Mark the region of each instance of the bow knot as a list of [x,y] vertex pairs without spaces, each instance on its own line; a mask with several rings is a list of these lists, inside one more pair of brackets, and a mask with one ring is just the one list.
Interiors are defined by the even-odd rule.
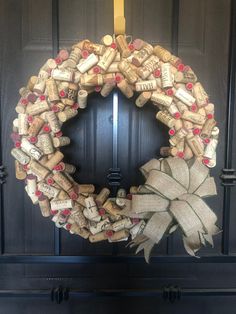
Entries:
[[200,249],[201,245],[206,245],[207,242],[213,245],[212,236],[216,234],[220,231],[216,224],[217,218],[215,214],[202,198],[212,196],[217,194],[214,178],[209,176],[209,169],[196,159],[186,161],[177,157],[170,157],[163,159],[153,159],[141,167],[140,169],[146,180],[145,184],[138,189],[138,194],[132,194],[132,200],[127,200],[123,214],[132,217],[143,219],[146,223],[142,233],[135,236],[130,244],[132,246],[138,245],[136,253],[143,249],[146,261],[149,262],[150,253],[154,245],[158,243],[164,236],[174,232],[179,226],[183,233],[183,242],[186,250],[192,257]]

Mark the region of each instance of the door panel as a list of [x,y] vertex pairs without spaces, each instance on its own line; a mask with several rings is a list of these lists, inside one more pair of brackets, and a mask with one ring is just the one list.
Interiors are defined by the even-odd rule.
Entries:
[[[9,139],[13,119],[17,116],[14,110],[18,97],[17,90],[25,84],[30,76],[38,73],[39,69],[48,58],[52,57],[52,1],[14,0],[0,0],[0,9],[2,27],[1,54],[1,124],[2,164],[7,167],[8,176],[3,188],[1,244],[4,254],[25,254],[54,255],[54,227],[51,221],[42,217],[37,206],[32,206],[24,190],[24,184],[15,179],[13,159],[10,155],[12,144]],[[125,260],[114,264],[109,259],[105,262],[73,264],[2,264],[0,270],[0,296],[3,289],[48,289],[60,285],[80,290],[107,289],[160,289],[168,284],[191,288],[218,288],[235,287],[235,264],[231,263],[181,263],[175,263],[175,255],[185,255],[180,233],[176,233],[171,239],[165,239],[154,249],[153,256],[164,256],[171,252],[169,263],[162,262],[146,265],[144,261],[131,263]],[[216,118],[221,131],[221,138],[217,153],[217,166],[211,172],[217,182],[218,196],[206,201],[219,216],[219,226],[222,225],[223,205],[223,189],[219,177],[224,166],[225,154],[225,134],[227,123],[227,105],[230,4],[230,0],[180,0],[178,51],[180,57],[193,68],[216,106]],[[98,190],[103,186],[108,186],[107,175],[109,168],[113,167],[112,137],[113,123],[112,125],[113,105],[112,95],[104,99],[98,94],[90,95],[88,108],[63,127],[63,132],[72,138],[72,145],[63,149],[66,159],[77,166],[76,178],[79,183],[95,183]],[[186,313],[190,310],[194,313],[221,313],[224,305],[224,313],[232,313],[231,309],[235,304],[235,297],[220,298],[206,297],[183,297],[181,301],[174,306],[165,303],[159,298],[121,298],[118,303],[116,298],[107,299],[99,298],[77,299],[71,297],[70,303],[64,303],[59,307],[45,299],[1,299],[0,313],[29,313],[33,308],[36,313],[49,312],[70,313],[85,312],[98,313],[103,311],[140,313],[148,309],[148,313],[162,311],[166,313]],[[132,185],[142,184],[143,179],[138,170],[141,165],[153,157],[159,157],[159,147],[168,145],[167,128],[155,120],[156,108],[148,103],[141,109],[134,105],[135,97],[128,101],[118,90],[118,166],[121,170],[123,178],[121,185],[127,189]],[[69,48],[74,42],[87,38],[98,42],[104,34],[113,32],[113,5],[111,0],[59,0],[59,44],[61,48]],[[125,0],[125,12],[127,24],[127,34],[135,38],[142,38],[153,44],[160,44],[170,50],[172,46],[172,1],[152,0]],[[105,243],[91,244],[62,230],[59,236],[61,245],[61,255],[95,256],[133,256],[134,252],[120,243],[112,245]],[[236,196],[232,189],[231,201],[230,246],[231,252],[236,252],[235,211]],[[221,255],[222,243],[222,233],[215,237],[215,248],[203,248],[199,255]],[[233,166],[235,166],[236,154],[234,142],[233,149]]]

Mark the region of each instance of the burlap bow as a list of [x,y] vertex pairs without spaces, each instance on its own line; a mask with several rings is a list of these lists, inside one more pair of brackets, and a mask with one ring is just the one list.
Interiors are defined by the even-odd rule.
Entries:
[[140,168],[146,180],[145,184],[138,189],[138,194],[132,194],[132,200],[127,200],[125,209],[122,211],[124,215],[135,218],[140,218],[145,220],[146,224],[143,232],[138,234],[129,245],[132,246],[138,246],[136,253],[143,249],[146,261],[148,262],[152,248],[156,244],[165,236],[175,231],[179,226],[183,233],[183,241],[186,251],[192,256],[207,242],[213,246],[212,236],[216,234],[220,231],[216,224],[217,218],[215,214],[203,200],[202,198],[217,194],[214,178],[209,176],[209,169],[196,159],[192,159],[187,162],[185,160],[175,157],[170,157],[163,159],[152,159]]

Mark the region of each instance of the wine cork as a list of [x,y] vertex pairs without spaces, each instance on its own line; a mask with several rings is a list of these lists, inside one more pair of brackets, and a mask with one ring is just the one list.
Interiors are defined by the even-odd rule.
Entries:
[[42,69],[50,73],[52,69],[55,69],[57,67],[57,63],[56,63],[55,59],[49,58],[46,62],[41,69]]
[[54,80],[68,82],[72,82],[73,80],[73,72],[67,69],[61,68],[62,69],[55,68],[57,69],[53,69],[51,73],[51,76]]
[[[122,208],[125,206],[126,202],[126,193],[125,189],[119,188],[121,189],[118,189],[116,197],[116,205],[117,205]],[[123,229],[122,227],[121,229]]]
[[90,194],[94,192],[95,190],[95,189],[94,185],[90,184],[79,184],[78,189],[79,187],[79,193],[86,193]]
[[91,222],[89,228],[90,232],[94,235],[103,231],[104,230],[112,229],[111,228],[111,224],[108,217],[103,220],[97,223]]
[[88,197],[84,199],[86,200],[85,201],[86,209],[84,209],[83,213],[86,218],[93,221],[97,221],[97,222],[101,220],[101,216],[99,216],[98,209],[93,197]]
[[65,146],[70,144],[70,138],[65,136],[63,136],[58,138],[56,137],[53,138],[53,143],[54,147],[58,148],[59,147]]
[[43,156],[43,152],[34,145],[27,140],[27,138],[22,138],[21,145],[21,149],[27,154],[33,158],[37,160],[38,160]]
[[71,199],[61,200],[60,200],[55,199],[50,202],[51,206],[51,209],[54,210],[60,210],[70,208],[74,207],[73,206],[73,201]]
[[62,200],[68,199],[68,195],[65,191],[61,189],[60,191],[59,189],[59,194],[57,195],[57,199]]
[[[58,54],[58,57],[64,61],[64,60],[68,59],[69,55],[68,51],[65,49],[61,49]],[[72,49],[74,49],[73,47]]]
[[95,53],[96,55],[100,55],[100,56],[104,54],[105,53],[105,49],[107,49],[103,46],[105,45],[97,44],[93,43],[88,40],[85,40],[83,43],[83,50],[87,50],[90,53]]
[[85,39],[83,40],[79,42],[78,42],[72,46],[72,49],[78,48],[82,50],[83,48],[84,43],[85,41],[89,41],[89,39]]
[[159,58],[157,56],[153,55],[152,54],[143,64],[143,66],[137,69],[137,73],[143,80],[147,79],[150,74],[158,68],[159,62]]
[[79,235],[81,237],[85,239],[88,239],[90,234],[88,230],[81,228],[75,223],[71,225],[70,229],[70,233]]
[[119,62],[112,62],[108,69],[107,69],[106,73],[115,73],[119,72],[119,67],[118,69]]
[[38,77],[36,76],[31,76],[28,81],[26,86],[29,90],[33,92],[34,85],[35,85],[38,79]]
[[[115,81],[116,77],[116,74],[114,73],[105,73],[107,74],[103,74],[103,79],[104,83],[106,83],[111,81]],[[119,74],[123,79],[123,75],[122,77],[121,73],[116,73]]]
[[99,86],[103,85],[104,81],[103,80],[103,76],[100,74],[89,74],[85,73],[87,74],[82,75],[80,79],[80,82],[82,86]]
[[24,106],[20,104],[15,107],[15,111],[19,114],[20,113],[25,113],[26,111],[26,110],[25,106]]
[[131,52],[128,46],[128,44],[124,35],[118,35],[116,38],[116,40],[117,46],[123,58],[126,58],[130,56],[131,54]]
[[102,37],[101,42],[103,44],[106,46],[110,46],[112,44],[113,40],[112,36],[110,35],[106,35]]
[[138,67],[145,61],[147,60],[149,56],[153,53],[153,49],[152,45],[148,44],[145,44],[140,51],[138,51],[137,55],[136,53],[132,59],[132,64],[133,64]]
[[167,112],[159,111],[156,115],[156,119],[162,122],[162,123],[166,125],[170,128],[172,128],[175,124],[175,119],[169,114]]
[[195,83],[197,81],[197,77],[196,76],[193,72],[189,71],[186,71],[182,72],[178,71],[175,74],[175,79],[176,83],[185,83],[183,84],[190,83]]
[[171,149],[173,148],[169,147],[161,147],[160,150],[160,154],[162,157],[166,157],[171,156]]
[[30,161],[30,157],[24,153],[21,149],[15,148],[14,147],[11,151],[11,154],[21,165],[25,165],[29,163]]
[[69,67],[74,69],[78,63],[82,56],[81,51],[82,50],[78,48],[74,48],[70,53],[69,57],[68,58],[64,63],[64,66]]
[[212,130],[211,137],[215,139],[218,139],[219,137],[219,128],[218,127],[214,127]]
[[158,45],[156,46],[155,46],[153,51],[156,56],[162,60],[162,61],[167,62],[171,59],[172,56],[170,52],[162,47]]
[[65,108],[65,104],[62,102],[58,102],[57,101],[56,106],[58,109],[58,111],[63,111]]
[[185,120],[183,120],[182,124],[183,122],[183,127],[187,130],[192,130],[193,128],[193,123],[189,121]]
[[61,130],[61,126],[56,114],[52,111],[48,111],[50,112],[47,112],[45,116],[46,116],[46,119],[53,133],[57,133]]
[[205,123],[206,118],[203,116],[197,113],[189,111],[185,110],[187,111],[184,111],[182,115],[182,119],[187,120],[194,123],[201,125]]
[[87,107],[87,102],[88,92],[86,90],[82,90],[82,89],[78,91],[77,97],[77,101],[79,105],[79,108],[83,109]]
[[58,117],[61,122],[65,122],[74,117],[78,114],[78,111],[74,109],[70,108],[58,113]]
[[77,84],[80,82],[80,78],[82,74],[81,72],[77,71],[75,71],[74,74],[74,83]]
[[182,63],[182,60],[178,57],[174,55],[171,55],[171,58],[169,59],[169,63],[175,67],[179,67],[177,66]]
[[138,76],[127,61],[124,60],[120,62],[118,66],[120,71],[121,71],[121,73],[125,76],[129,83],[133,84],[138,80]]
[[78,70],[82,73],[84,73],[90,69],[91,68],[98,63],[99,59],[98,56],[93,53],[91,54],[83,61],[77,65]]
[[195,102],[196,100],[192,95],[181,88],[178,88],[175,94],[175,98],[176,97],[181,101],[188,106],[192,106]]
[[50,78],[46,80],[46,88],[48,95],[49,98],[51,102],[56,102],[60,100],[60,97],[59,97],[57,85],[54,79],[52,78]]
[[90,235],[89,237],[89,241],[92,243],[100,242],[106,240],[107,240],[108,236],[107,237],[106,232],[103,231],[94,235]]
[[[59,172],[54,171],[54,172],[51,178],[54,181],[53,186],[60,190],[61,189],[65,190],[64,191],[64,192],[68,192],[72,187],[72,183],[67,177],[65,173],[61,171]],[[68,199],[68,193],[62,193],[60,199]]]
[[106,211],[107,212],[110,214],[116,216],[114,217],[120,216],[120,209],[115,203],[110,200],[107,200],[103,205],[103,207]]
[[18,131],[20,135],[27,135],[28,133],[28,115],[24,113],[19,113],[18,116]]
[[110,47],[108,47],[105,52],[101,58],[98,63],[98,65],[102,70],[106,71],[109,67],[115,58],[116,54],[116,50]]
[[142,107],[150,100],[151,96],[151,92],[142,92],[136,100],[135,102],[136,106],[141,108]]
[[12,125],[13,130],[12,131],[18,134],[18,118],[17,118],[13,120],[13,127]]
[[44,166],[45,166],[45,165],[48,161],[48,156],[50,155],[44,155],[44,157],[43,155],[39,161],[40,164]]
[[204,153],[204,157],[211,159],[213,158],[216,151],[217,146],[218,144],[218,140],[216,139],[211,139],[209,143],[208,145],[207,143]]
[[40,179],[45,179],[49,174],[50,173],[48,169],[47,169],[39,163],[37,161],[33,160],[32,159],[29,165],[30,170]]
[[121,60],[121,56],[120,52],[117,51],[116,55],[113,61],[116,62],[120,62]]
[[45,155],[52,154],[54,151],[54,149],[51,136],[48,134],[47,133],[39,135],[39,139],[40,147]]
[[189,160],[193,157],[193,153],[191,149],[187,143],[185,143],[184,152],[184,158],[185,160]]
[[82,207],[86,207],[85,202],[85,200],[86,196],[81,194],[79,194],[77,199],[75,200],[77,204],[81,205]]
[[200,137],[204,139],[205,138],[210,138],[212,130],[215,126],[216,125],[216,121],[213,119],[207,119],[205,123],[202,128],[201,132]]
[[157,85],[156,80],[146,80],[148,81],[144,81],[136,82],[135,85],[135,90],[139,92],[146,91],[153,91],[157,89]]
[[45,101],[41,101],[37,102],[34,104],[29,104],[26,109],[26,112],[30,115],[37,115],[49,110],[49,105],[46,100]]
[[64,156],[60,151],[56,151],[49,160],[45,163],[45,167],[49,169],[49,170],[53,170],[53,169],[64,157]]
[[161,66],[161,73],[162,87],[165,88],[169,88],[173,87],[173,82],[172,78],[171,67],[169,63],[163,63]]
[[191,149],[194,154],[194,155],[198,157],[203,155],[204,151],[204,145],[203,145],[201,140],[199,136],[198,135],[194,135],[190,133],[186,136],[187,143]]
[[58,228],[62,228],[62,227],[66,226],[68,218],[68,215],[64,215],[63,213],[59,211],[58,213],[53,216],[52,221],[55,222],[55,226]]
[[49,77],[50,73],[44,70],[40,70],[39,75],[38,73],[37,81],[35,83],[33,88],[33,92],[34,92],[40,95],[44,93],[46,85],[46,81]]
[[137,194],[138,192],[138,186],[131,186],[129,190],[129,193],[132,194]]
[[111,80],[110,82],[106,82],[103,86],[101,90],[101,92],[100,92],[103,97],[107,97],[111,92],[116,85],[115,81]]
[[202,107],[208,104],[208,96],[200,82],[197,82],[193,87],[193,94],[196,99],[197,105],[200,107]]
[[63,173],[59,172],[58,172],[53,175],[53,179],[60,187],[66,191],[68,191],[72,186],[72,184]]
[[209,103],[204,107],[206,114],[212,114],[213,116],[214,112],[214,104],[213,103]]
[[180,115],[180,113],[177,107],[173,102],[168,108],[167,106],[167,109],[172,116],[174,117],[178,114],[179,117]]
[[166,107],[168,107],[172,104],[173,98],[169,96],[162,94],[158,92],[153,92],[151,96],[151,101],[152,101]]
[[74,165],[66,163],[63,163],[64,165],[63,171],[70,174],[74,174],[76,171],[76,167]]
[[186,137],[188,133],[187,130],[186,130],[183,128],[179,130],[169,139],[170,144],[175,146],[175,145],[185,137]]
[[113,242],[120,241],[123,239],[126,240],[129,236],[129,231],[125,229],[118,231],[114,233],[110,238],[109,236],[109,241]]
[[74,204],[73,208],[71,212],[71,214],[68,220],[69,223],[73,223],[74,222],[78,224],[80,228],[88,228],[88,223],[85,217],[82,212],[83,208],[77,204]]
[[25,180],[27,175],[27,174],[22,165],[18,160],[15,160],[15,174],[17,179],[20,180]]
[[27,96],[30,92],[30,91],[27,87],[23,86],[25,87],[21,87],[19,90],[19,93],[22,98],[26,98]]
[[178,101],[176,102],[175,103],[178,109],[181,114],[185,111],[188,110],[188,106],[183,103],[184,102]]
[[179,154],[180,152],[183,153],[184,151],[185,145],[185,141],[186,140],[182,139],[181,140],[177,142],[175,147],[177,148]]
[[208,168],[212,168],[216,166],[216,151],[211,159],[208,159],[208,163],[207,166]]
[[117,86],[121,91],[127,98],[131,98],[132,97],[134,93],[131,87],[125,79],[121,80],[121,82],[117,84]]
[[31,136],[37,136],[41,129],[45,123],[45,121],[38,116],[35,116],[28,130],[28,134]]
[[133,45],[135,50],[140,50],[145,44],[145,42],[141,39],[138,38],[133,41]]
[[70,83],[68,87],[68,90],[66,99],[64,100],[64,104],[67,105],[72,106],[75,102],[77,98],[77,95],[78,85],[73,83]]
[[178,71],[176,67],[175,67],[169,62],[171,65],[170,69],[171,68],[172,79],[174,82],[174,77],[175,75]]
[[30,175],[27,175],[27,191],[29,195],[35,195],[35,193],[37,189],[37,177],[32,174],[28,174]]
[[45,195],[41,195],[38,199],[40,209],[43,217],[49,217],[50,215],[50,209],[51,211],[49,200]]
[[140,220],[138,224],[134,225],[135,226],[131,228],[130,231],[130,233],[133,240],[137,235],[142,234],[144,229],[146,225],[146,222],[144,220]]
[[107,188],[103,188],[97,196],[96,195],[95,201],[96,203],[99,207],[102,206],[102,205],[107,199],[110,193],[110,190]]

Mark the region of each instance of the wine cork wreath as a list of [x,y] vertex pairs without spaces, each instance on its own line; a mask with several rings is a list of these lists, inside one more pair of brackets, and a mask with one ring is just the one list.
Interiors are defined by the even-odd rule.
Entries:
[[[49,59],[40,69],[38,76],[31,76],[26,86],[19,89],[20,97],[15,109],[19,116],[13,121],[13,130],[11,137],[15,146],[10,153],[15,159],[16,178],[26,182],[25,190],[34,204],[38,204],[44,217],[51,217],[55,225],[92,242],[108,240],[109,242],[126,241],[131,238],[130,246],[138,246],[136,253],[143,250],[147,262],[153,246],[178,228],[182,231],[185,249],[191,255],[195,255],[202,245],[213,244],[212,236],[220,231],[216,224],[217,217],[201,198],[217,194],[214,179],[209,174],[209,168],[216,166],[216,148],[218,141],[219,130],[214,119],[214,104],[210,103],[208,95],[190,67],[183,64],[180,58],[158,45],[154,47],[141,39],[137,39],[129,44],[125,35],[113,36],[105,35],[99,44],[84,40],[73,45],[71,51],[61,50],[55,59]],[[98,92],[106,98],[116,86],[128,98],[132,98],[136,93],[135,105],[141,108],[148,102],[157,107],[156,119],[169,127],[169,146],[160,148],[160,153],[163,158],[151,160],[140,168],[146,182],[140,186],[132,186],[128,194],[124,189],[119,189],[116,196],[111,199],[109,188],[104,188],[96,195],[94,184],[79,184],[72,177],[76,169],[72,164],[66,163],[60,148],[70,144],[70,138],[61,132],[62,124],[78,115],[80,111],[86,109],[89,93]]]

